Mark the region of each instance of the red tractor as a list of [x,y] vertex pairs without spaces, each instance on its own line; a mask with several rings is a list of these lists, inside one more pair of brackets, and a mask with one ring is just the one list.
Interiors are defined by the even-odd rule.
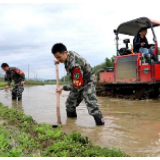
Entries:
[[[158,45],[156,36],[153,27],[160,26],[160,22],[154,21],[150,19],[145,17],[140,18],[136,19],[120,24],[114,32],[116,37],[116,45],[117,55],[114,62],[114,67],[109,67],[103,68],[99,74],[99,79],[97,85],[97,95],[104,96],[108,96],[128,98],[137,99],[155,98],[159,96],[160,88],[160,63],[158,53]],[[124,39],[123,41],[126,46],[119,49],[118,41],[119,43],[119,34],[124,34],[130,36],[136,36],[138,32],[139,32],[141,28],[146,28],[150,29],[153,35],[153,39],[154,43],[152,46],[154,46],[154,51],[152,55],[150,53],[146,59],[144,55],[139,52],[134,54],[132,46],[130,50],[127,43],[130,43],[130,39]]]

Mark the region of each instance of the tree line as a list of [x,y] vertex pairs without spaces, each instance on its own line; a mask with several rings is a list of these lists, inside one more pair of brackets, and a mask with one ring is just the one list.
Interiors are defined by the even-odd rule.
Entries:
[[96,73],[102,68],[107,67],[113,67],[114,65],[114,63],[116,56],[111,56],[113,57],[109,58],[108,57],[104,59],[106,60],[102,63],[93,67],[93,72]]

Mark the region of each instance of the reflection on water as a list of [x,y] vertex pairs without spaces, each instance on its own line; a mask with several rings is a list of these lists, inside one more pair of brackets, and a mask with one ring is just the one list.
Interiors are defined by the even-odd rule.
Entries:
[[24,102],[20,101],[13,100],[12,103],[12,108],[17,109],[19,111],[23,112],[23,104],[22,103]]
[[[61,112],[61,117],[63,128],[66,133],[70,133],[73,131],[78,131],[83,135],[88,136],[91,141],[95,144],[105,147],[106,146],[110,148],[114,147],[119,148],[124,151],[128,154],[132,156],[142,155],[143,156],[160,156],[160,115],[159,117],[160,109],[160,100],[151,100],[133,101],[129,100],[119,99],[104,97],[98,98],[98,101],[105,120],[105,126],[96,126],[93,117],[88,114],[88,111],[83,101],[77,109],[78,118],[66,118],[65,106],[65,102],[68,94],[68,92],[63,92],[60,98],[61,100],[60,106]],[[56,102],[55,85],[47,85],[43,86],[25,87],[25,90],[23,94],[23,100],[19,102],[13,101],[11,99],[11,90],[4,90],[0,91],[0,101],[5,105],[15,108],[20,111],[23,111],[25,114],[30,115],[39,123],[57,124],[56,107]]]

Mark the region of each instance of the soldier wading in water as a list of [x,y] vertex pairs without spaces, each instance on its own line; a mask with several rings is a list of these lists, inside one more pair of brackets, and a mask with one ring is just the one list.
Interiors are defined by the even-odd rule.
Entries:
[[13,80],[14,80],[14,84],[19,84],[15,86],[14,86],[12,90],[12,100],[16,100],[18,97],[18,101],[20,101],[22,98],[22,93],[24,89],[23,85],[24,83],[25,78],[25,74],[19,69],[14,67],[8,67],[10,66],[6,63],[2,63],[1,67],[6,73],[5,77],[5,81],[9,82],[8,83],[6,87],[4,88],[8,89],[9,88],[12,81]]
[[89,63],[83,58],[80,55],[73,51],[67,51],[67,50],[66,46],[61,43],[56,43],[58,44],[54,44],[51,50],[51,51],[56,59],[54,64],[64,63],[67,74],[72,82],[70,85],[66,85],[62,87],[57,88],[56,91],[60,93],[64,90],[66,91],[70,91],[70,93],[67,99],[66,103],[66,107],[67,117],[77,117],[76,108],[81,102],[84,99],[85,102],[88,110],[89,114],[93,116],[97,125],[104,125],[104,120],[102,114],[99,109],[97,102],[95,86],[96,84],[96,78]]

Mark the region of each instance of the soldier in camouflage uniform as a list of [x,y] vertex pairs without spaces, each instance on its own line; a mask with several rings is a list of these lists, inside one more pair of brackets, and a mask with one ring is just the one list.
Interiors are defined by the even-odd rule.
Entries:
[[8,67],[10,66],[6,63],[3,63],[1,66],[2,69],[6,72],[5,77],[5,81],[9,82],[8,83],[6,87],[5,87],[6,89],[9,88],[12,81],[13,79],[14,81],[14,83],[15,85],[12,90],[12,100],[14,100],[18,98],[18,100],[19,102],[22,98],[22,93],[24,89],[23,84],[24,86],[25,75],[20,69],[13,67]]
[[67,50],[66,46],[61,43],[56,43],[52,48],[52,52],[54,55],[56,59],[54,64],[59,64],[59,62],[63,63],[65,64],[65,68],[70,79],[72,83],[68,85],[58,88],[57,87],[57,92],[61,93],[63,91],[61,90],[70,91],[70,93],[67,99],[66,103],[66,107],[67,117],[77,117],[76,108],[82,102],[83,98],[85,102],[88,110],[89,114],[93,116],[97,125],[101,125],[105,124],[103,119],[102,114],[99,109],[97,102],[95,86],[96,84],[96,78],[89,63],[77,53],[72,51],[67,51]]

